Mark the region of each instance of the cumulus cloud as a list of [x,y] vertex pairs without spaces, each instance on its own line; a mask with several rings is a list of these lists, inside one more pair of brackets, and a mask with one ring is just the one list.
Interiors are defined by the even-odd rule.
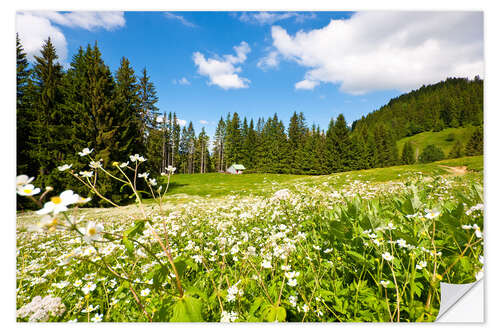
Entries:
[[266,70],[272,68],[277,68],[279,64],[279,57],[278,59],[279,54],[276,50],[269,52],[266,56],[262,58],[258,61],[257,66],[263,70]]
[[94,30],[100,28],[111,30],[125,26],[125,20],[123,12],[66,12],[44,11],[32,11],[30,12],[18,12],[16,15],[16,30],[19,34],[24,49],[27,54],[30,61],[33,61],[34,55],[38,54],[45,40],[50,37],[52,42],[61,61],[64,63],[67,57],[67,42],[65,37],[59,26],[63,26],[73,28],[80,28],[88,30]]
[[183,17],[184,16],[174,14],[169,12],[165,12],[167,13],[164,13],[166,18],[171,20],[175,20],[178,21],[184,25],[192,28],[197,27],[195,24],[189,21]]
[[184,77],[180,78],[182,79],[174,79],[173,82],[174,84],[185,85],[189,85],[191,84],[189,80]]
[[64,62],[67,57],[67,41],[60,29],[52,25],[50,21],[46,18],[33,15],[29,13],[18,13],[16,17],[16,30],[19,35],[20,40],[29,60],[33,62],[35,54],[38,54],[45,40],[50,37],[61,62]]
[[93,30],[99,28],[103,28],[107,30],[111,30],[125,26],[124,12],[101,11],[99,12],[81,11],[62,13],[64,12],[44,11],[33,11],[32,14],[40,17],[44,17],[56,24],[71,27],[77,27],[89,30]]
[[206,58],[201,52],[195,52],[193,55],[193,60],[198,69],[198,73],[209,78],[208,85],[216,85],[224,89],[232,89],[247,88],[250,81],[246,78],[241,77],[237,74],[241,72],[241,67],[235,65],[243,63],[246,59],[248,54],[251,50],[248,44],[244,41],[239,45],[234,47],[235,55],[225,55],[222,57],[216,56],[213,58]]
[[199,123],[205,125],[207,125],[209,122],[205,120],[200,120]]
[[295,89],[300,90],[313,90],[319,83],[318,81],[314,81],[306,79],[301,81],[300,81],[295,84]]
[[[188,123],[187,122],[186,120],[177,118],[177,124],[180,126],[184,126]],[[159,117],[158,115],[156,119],[157,123],[163,123],[163,118],[164,118],[161,114]],[[168,117],[165,117],[166,121],[168,122]]]
[[273,40],[274,52],[278,52],[280,57],[293,61],[308,69],[303,80],[295,84],[295,89],[312,89],[321,83],[330,83],[339,84],[342,91],[352,94],[362,94],[378,90],[396,89],[402,91],[406,91],[453,76],[471,78],[477,75],[483,76],[484,69],[483,50],[483,16],[481,12],[385,12],[375,11],[355,13],[349,20],[333,20],[325,27],[308,31],[299,31],[293,36],[280,26],[273,26],[271,31]]
[[296,22],[302,22],[308,19],[312,19],[316,17],[315,13],[307,14],[292,12],[279,13],[273,12],[260,12],[256,13],[252,12],[245,12],[240,15],[239,18],[242,22],[258,24],[260,25],[273,24],[278,21],[294,18]]

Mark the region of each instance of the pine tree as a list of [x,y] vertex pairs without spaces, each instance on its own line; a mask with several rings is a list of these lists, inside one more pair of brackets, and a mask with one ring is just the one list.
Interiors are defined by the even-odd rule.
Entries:
[[31,162],[30,153],[34,148],[33,136],[31,134],[33,129],[35,117],[31,109],[29,91],[32,84],[30,76],[31,72],[28,68],[28,61],[20,40],[18,34],[16,34],[16,118],[17,126],[16,139],[17,145],[16,149],[17,169],[17,174],[33,174],[37,171],[36,167]]
[[217,171],[224,171],[224,143],[226,128],[226,124],[221,116],[216,128],[214,136],[214,148],[215,166]]
[[35,56],[35,61],[33,69],[34,75],[34,95],[33,104],[36,114],[36,119],[33,128],[35,141],[31,156],[39,167],[39,176],[37,180],[41,186],[45,186],[50,185],[59,188],[60,186],[58,178],[55,174],[57,165],[63,161],[71,145],[70,138],[71,120],[70,116],[63,111],[61,106],[63,98],[62,89],[63,72],[62,67],[57,61],[58,57],[54,46],[49,37],[45,42],[42,47],[40,56]]
[[304,150],[305,148],[307,131],[308,131],[307,127],[303,113],[297,114],[295,111],[290,120],[288,131],[288,142],[289,146],[288,165],[288,172],[296,174],[302,173],[306,166],[304,166],[305,160],[305,154]]
[[227,136],[227,141],[228,147],[226,148],[227,156],[227,163],[230,165],[234,163],[241,163],[242,157],[242,145],[241,126],[239,116],[235,111],[228,127]]
[[464,156],[464,151],[463,146],[460,141],[457,140],[454,145],[450,151],[448,155],[448,158],[452,159],[453,158],[458,158]]
[[180,138],[179,151],[180,159],[179,163],[180,169],[179,167],[179,172],[185,173],[189,173],[188,172],[189,143],[188,132],[185,125],[184,127],[183,125]]
[[337,153],[337,149],[336,144],[337,144],[335,136],[335,128],[334,130],[335,124],[333,117],[329,123],[328,128],[326,134],[325,142],[326,148],[326,168],[328,173],[332,173],[338,171],[339,160],[340,158]]
[[157,124],[158,124],[157,119],[159,115],[159,110],[157,106],[158,100],[157,94],[154,85],[150,80],[150,78],[147,74],[146,68],[144,68],[138,84],[139,86],[138,93],[140,102],[139,103],[139,107],[141,119],[141,134],[143,138],[147,134],[148,130],[153,129],[158,127]]
[[209,138],[205,131],[205,128],[203,127],[198,137],[197,144],[198,142],[198,146],[200,165],[199,163],[200,169],[200,173],[206,173],[209,169],[210,168],[206,165],[209,161],[208,156],[208,146]]
[[176,167],[178,163],[179,155],[180,130],[181,132],[179,121],[175,112],[174,112],[172,120],[172,124],[171,129],[172,127],[171,144],[171,160],[170,165]]
[[244,144],[244,148],[248,155],[247,161],[245,167],[250,170],[255,168],[256,160],[257,135],[257,133],[254,128],[254,123],[252,118],[249,125],[248,130],[248,131]]
[[483,131],[482,126],[474,131],[467,144],[465,148],[465,154],[468,156],[483,155],[484,144],[483,141]]
[[[81,90],[78,98],[82,98],[74,118],[73,135],[74,150],[78,151],[86,147],[93,148],[95,152],[94,159],[102,159],[103,167],[109,168],[112,161],[126,161],[132,152],[126,149],[132,149],[134,139],[129,137],[128,142],[121,142],[122,138],[126,141],[127,137],[123,132],[129,133],[131,137],[133,132],[124,131],[128,124],[123,123],[124,119],[133,119],[127,114],[126,99],[122,96],[120,101],[115,101],[118,95],[123,93],[115,93],[115,83],[109,68],[102,59],[97,43],[92,47],[88,46],[85,52],[83,64],[78,65],[84,73],[78,86]],[[105,197],[110,197],[114,202],[125,200],[130,193],[120,191],[120,184],[110,181],[105,176],[98,188]],[[137,128],[136,123],[132,127]]]
[[344,116],[340,114],[335,122],[331,119],[327,133],[327,144],[329,163],[329,168],[330,172],[348,171],[351,163],[351,140]]
[[142,155],[145,153],[145,149],[143,139],[143,133],[141,130],[143,123],[141,107],[141,100],[139,94],[139,86],[133,70],[128,59],[124,57],[121,59],[120,66],[116,73],[116,83],[114,93],[114,106],[116,114],[116,121],[120,129],[115,133],[116,137],[114,139],[118,143],[116,151],[113,154],[113,158],[118,158],[122,159],[131,154],[138,153]]
[[336,152],[339,157],[337,171],[348,171],[351,161],[351,141],[348,127],[343,114],[339,114],[335,123],[334,131],[335,135],[336,145]]
[[444,159],[445,157],[444,153],[441,148],[433,144],[430,144],[425,147],[422,152],[419,156],[419,162],[422,163],[427,163]]
[[241,160],[239,163],[245,166],[248,166],[251,152],[251,147],[248,147],[248,134],[249,130],[247,118],[245,116],[244,118],[241,130]]
[[401,163],[404,164],[414,164],[415,162],[415,151],[413,145],[408,141],[404,144],[401,157]]
[[188,160],[187,165],[188,173],[194,173],[195,171],[195,164],[196,142],[196,136],[192,122],[190,122],[188,126],[186,138],[187,138],[188,148],[188,157],[187,155]]

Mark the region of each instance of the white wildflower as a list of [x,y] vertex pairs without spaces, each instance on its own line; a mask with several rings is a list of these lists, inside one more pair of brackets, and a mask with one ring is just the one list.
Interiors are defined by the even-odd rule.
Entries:
[[72,165],[72,164],[65,164],[61,166],[58,166],[58,170],[62,172],[63,171],[70,169],[71,169]]
[[79,155],[83,157],[84,156],[88,155],[93,152],[93,149],[88,150],[90,149],[89,148],[85,148],[81,151],[83,152],[78,152]]
[[59,195],[51,198],[50,201],[45,203],[43,208],[35,212],[40,215],[44,215],[52,213],[53,214],[57,214],[61,212],[67,211],[67,206],[78,202],[80,198],[78,194],[74,194],[72,190],[66,190]]
[[80,171],[79,173],[82,177],[87,178],[89,178],[93,177],[93,171]]
[[391,261],[395,258],[388,252],[386,252],[382,254],[382,258],[386,260],[387,261]]
[[40,192],[40,188],[34,188],[36,187],[32,184],[25,184],[27,185],[22,185],[17,187],[16,191],[18,195],[23,196],[32,196],[37,194]]

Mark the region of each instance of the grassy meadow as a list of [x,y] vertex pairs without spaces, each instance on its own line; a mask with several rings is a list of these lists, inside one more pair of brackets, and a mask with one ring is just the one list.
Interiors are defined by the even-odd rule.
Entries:
[[413,144],[417,155],[428,145],[435,145],[441,148],[447,157],[450,151],[457,141],[460,141],[464,147],[469,140],[477,126],[467,126],[469,127],[451,128],[447,128],[438,132],[431,132],[433,131],[424,132],[398,140],[397,147],[400,155],[405,143],[409,141]]
[[434,321],[439,310],[440,296],[439,282],[468,283],[481,278],[483,259],[483,208],[482,185],[483,156],[476,156],[425,164],[356,171],[320,176],[302,176],[267,174],[245,174],[241,175],[211,174],[173,175],[161,207],[153,200],[118,208],[69,208],[60,218],[40,227],[40,216],[32,212],[19,213],[17,219],[17,321],[135,322],[140,321],[296,321],[342,322],[377,321]]

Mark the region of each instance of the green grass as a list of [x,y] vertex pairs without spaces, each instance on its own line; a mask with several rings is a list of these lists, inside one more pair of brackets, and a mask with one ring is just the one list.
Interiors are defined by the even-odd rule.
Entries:
[[182,195],[193,196],[202,196],[217,197],[236,194],[241,195],[266,195],[279,189],[294,186],[299,183],[311,185],[319,185],[325,182],[340,186],[355,180],[377,182],[397,181],[404,178],[413,173],[420,172],[428,176],[449,174],[439,165],[456,166],[467,166],[468,170],[481,172],[483,168],[483,156],[475,156],[456,159],[438,161],[433,163],[408,165],[344,172],[330,175],[314,176],[278,174],[249,174],[235,175],[215,173],[199,174],[176,174],[172,176],[167,196],[175,196],[182,200]]
[[[398,141],[397,144],[399,154],[400,155],[404,144],[409,141],[414,145],[417,156],[428,145],[433,144],[441,148],[446,156],[448,154],[458,139],[464,147],[465,146],[473,132],[478,127],[470,126],[471,127],[453,128],[448,128],[439,132],[423,132],[413,136],[404,138]],[[454,134],[455,138],[453,141],[447,141],[447,139],[450,134]]]
[[172,176],[168,192],[169,195],[182,194],[201,196],[220,196],[236,194],[261,194],[269,192],[276,183],[281,184],[288,183],[307,178],[312,176],[281,174],[245,174],[237,175],[217,173],[209,173],[205,174],[176,174]]

